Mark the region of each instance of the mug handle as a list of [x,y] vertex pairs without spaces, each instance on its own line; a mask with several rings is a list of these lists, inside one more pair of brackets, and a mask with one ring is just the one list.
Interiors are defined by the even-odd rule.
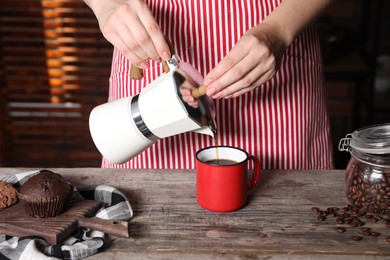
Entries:
[[254,163],[254,168],[252,176],[247,189],[248,191],[254,188],[257,184],[259,179],[260,171],[260,163],[258,158],[254,156],[250,155],[248,156],[248,160],[252,160]]

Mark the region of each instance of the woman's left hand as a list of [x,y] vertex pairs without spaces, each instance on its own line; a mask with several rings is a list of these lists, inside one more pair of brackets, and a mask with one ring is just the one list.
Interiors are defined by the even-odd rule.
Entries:
[[254,89],[269,80],[274,76],[280,65],[281,59],[286,47],[282,40],[269,28],[265,25],[259,24],[246,32],[232,49],[205,78],[204,84],[207,88],[207,95],[215,99],[222,98],[231,98],[236,97]]

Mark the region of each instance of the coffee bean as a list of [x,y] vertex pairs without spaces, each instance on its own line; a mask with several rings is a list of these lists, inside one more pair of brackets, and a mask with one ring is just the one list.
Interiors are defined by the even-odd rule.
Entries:
[[346,229],[342,227],[338,227],[337,226],[336,231],[340,233],[344,233],[346,230]]
[[[360,227],[361,235],[354,235],[350,238],[355,241],[359,241],[363,239],[362,235],[368,238],[369,237],[377,237],[381,236],[381,233],[372,231],[370,227],[365,226],[367,222],[362,221],[363,217],[368,221],[367,223],[371,222],[374,224],[367,224],[377,227],[376,223],[382,220],[386,228],[390,228],[390,207],[389,210],[389,214],[386,216],[380,215],[380,209],[378,205],[374,205],[371,201],[366,203],[360,202],[367,208],[372,207],[374,211],[369,211],[365,209],[355,207],[350,204],[346,207],[339,208],[333,207],[329,207],[325,210],[322,210],[318,207],[312,207],[312,211],[316,213],[317,219],[319,221],[325,221],[328,215],[335,217],[335,222],[338,224],[347,224],[350,226],[355,228]],[[347,228],[340,226],[336,226],[335,230],[340,233],[345,233],[347,230]],[[386,237],[386,241],[390,243],[390,236],[383,235],[383,237]],[[388,193],[390,198],[390,184]],[[336,212],[340,210],[340,214]],[[370,199],[369,196],[365,198]],[[366,213],[370,212],[370,214]],[[389,178],[390,181],[390,175]]]
[[381,234],[380,233],[376,232],[371,232],[371,236],[377,237]]
[[363,234],[367,236],[371,236],[373,234],[369,231],[363,231]]
[[321,215],[317,217],[317,220],[319,221],[323,221],[327,218],[325,216]]
[[366,215],[367,211],[366,213],[366,210],[362,209],[359,209],[357,213],[357,215],[361,217],[365,215]]
[[350,237],[353,239],[351,240],[358,241],[362,240],[362,237],[360,236],[355,235],[355,236]]
[[362,227],[361,229],[363,232],[367,232],[370,231],[370,228],[366,227]]
[[345,217],[344,222],[348,224],[352,223],[352,218],[348,217],[350,218],[346,218]]
[[345,218],[349,218],[351,215],[348,213],[344,213],[341,215]]
[[[349,208],[353,215],[364,216],[364,211],[373,213],[390,214],[390,177],[387,173],[388,168],[385,168],[381,171],[375,172],[375,175],[372,174],[364,163],[356,162],[353,168],[347,169],[347,174],[351,176],[351,180],[346,183],[347,187],[347,197],[353,207],[358,208],[359,210],[349,207]],[[341,211],[346,212],[344,208]]]
[[379,219],[374,216],[370,218],[369,221],[374,222],[375,223],[379,221]]
[[314,212],[318,212],[319,210],[319,208],[317,207],[313,207],[310,209]]

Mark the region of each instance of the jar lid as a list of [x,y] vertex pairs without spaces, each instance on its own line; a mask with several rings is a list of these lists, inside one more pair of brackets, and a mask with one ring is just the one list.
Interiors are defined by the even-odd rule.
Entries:
[[373,125],[361,128],[348,135],[344,139],[344,141],[349,141],[349,146],[356,150],[366,153],[375,154],[390,154],[390,123],[383,124]]

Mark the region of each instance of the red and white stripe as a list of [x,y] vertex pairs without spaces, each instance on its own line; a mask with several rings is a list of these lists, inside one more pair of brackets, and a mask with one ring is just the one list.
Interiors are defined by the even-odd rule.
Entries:
[[[254,90],[237,98],[215,100],[219,145],[229,145],[243,148],[260,159],[262,168],[273,169],[328,169],[332,167],[332,160],[328,121],[325,99],[319,42],[314,28],[310,27],[297,38],[285,53],[280,70],[271,80]],[[259,23],[280,4],[282,0],[146,0],[162,29],[172,42],[177,53],[181,59],[191,64],[205,75],[223,58],[246,31]],[[209,136],[193,133],[186,133],[157,141],[154,145],[132,160],[122,165],[114,165],[103,158],[102,167],[131,168],[155,168],[176,169],[195,168],[195,152],[202,147],[214,145],[214,139]],[[138,94],[144,86],[151,82],[163,72],[160,64],[150,61],[150,68],[144,71],[144,78],[138,82],[130,79],[130,64],[118,51],[114,50],[110,82],[109,101]]]

